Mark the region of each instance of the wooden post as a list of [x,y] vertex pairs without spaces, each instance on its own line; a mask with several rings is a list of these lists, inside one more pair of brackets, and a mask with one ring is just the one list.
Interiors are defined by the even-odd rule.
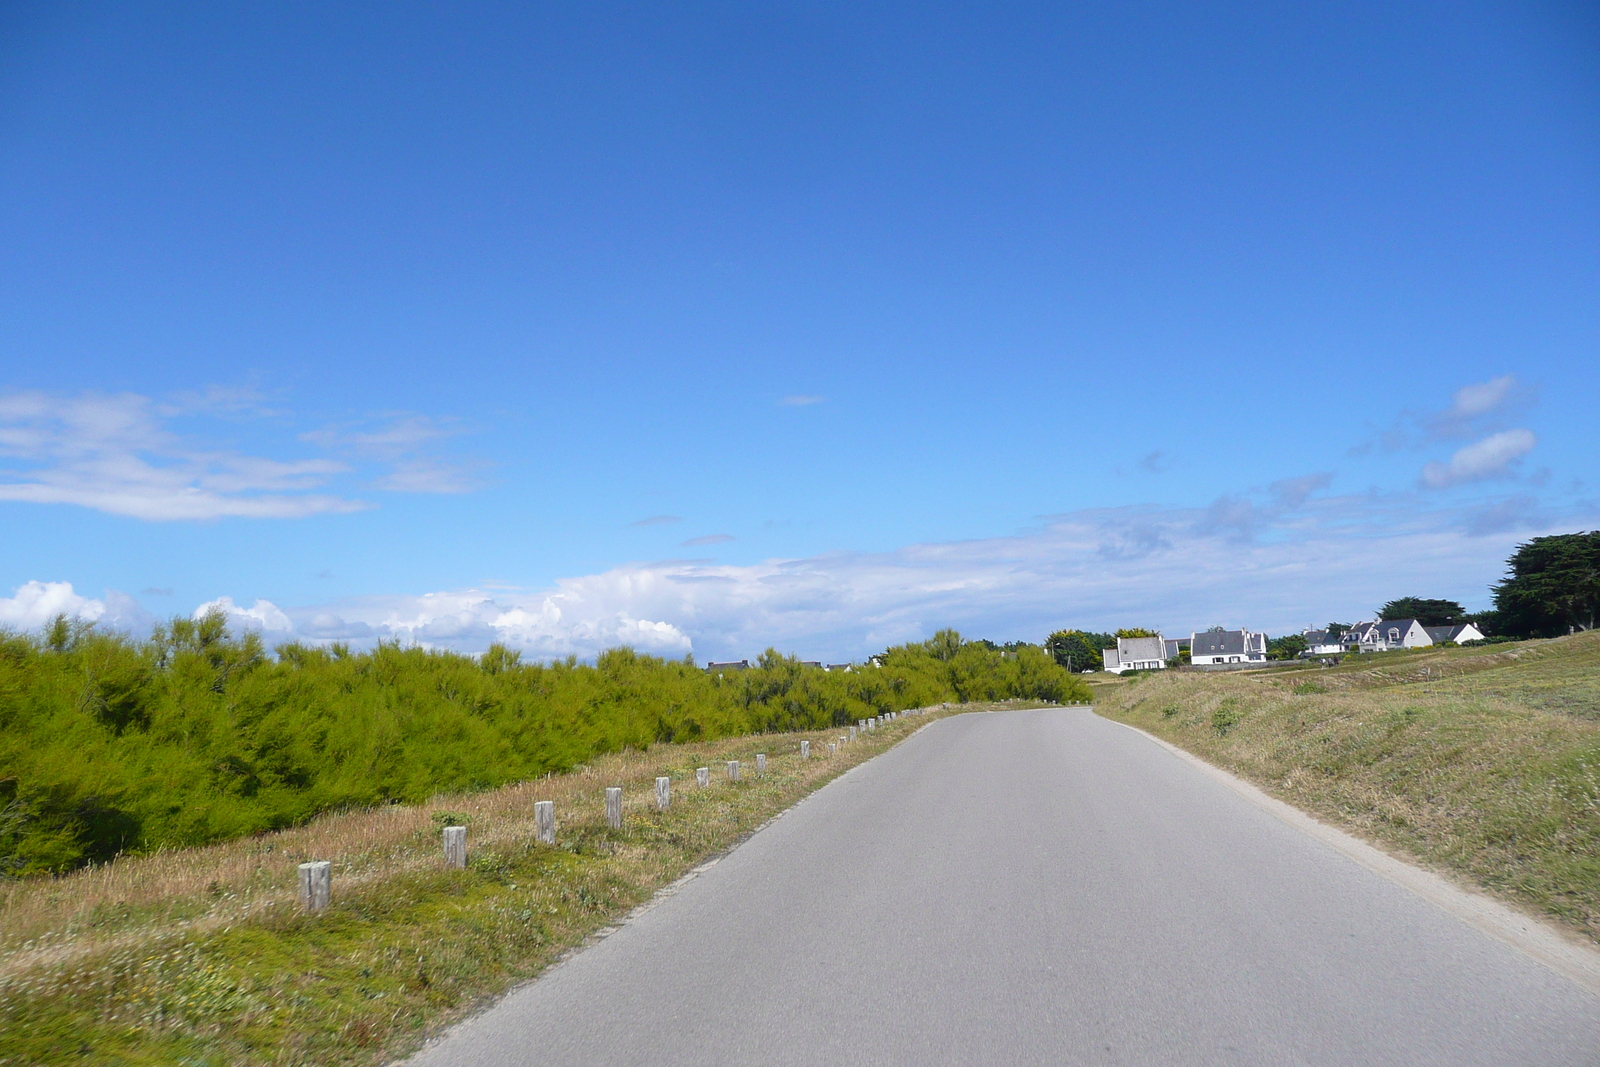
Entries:
[[659,776],[655,779],[656,787],[656,802],[659,811],[666,811],[670,805],[670,777]]
[[298,864],[298,880],[299,902],[306,911],[319,912],[328,907],[331,897],[331,861],[314,861]]
[[837,750],[837,744],[831,741],[828,745],[828,751],[830,756],[834,755]]
[[607,823],[613,829],[620,829],[622,824],[622,787],[606,787],[605,792],[605,806]]
[[855,740],[857,736],[858,727],[853,725],[849,727],[849,740]]
[[696,769],[696,776],[697,786],[706,788],[709,784],[709,767],[701,767]]
[[739,781],[740,765],[738,760],[728,760],[726,766],[728,780],[734,782]]
[[765,753],[758,753],[756,757],[756,767],[757,773],[764,773],[766,766],[766,757]]
[[443,844],[446,868],[462,869],[466,867],[466,828],[462,826],[451,826],[443,828]]
[[801,758],[806,759],[810,758],[810,749],[811,745],[809,740],[802,740],[800,743],[800,750]]
[[536,801],[535,806],[536,828],[536,837],[540,842],[553,845],[555,841],[555,822],[553,801]]

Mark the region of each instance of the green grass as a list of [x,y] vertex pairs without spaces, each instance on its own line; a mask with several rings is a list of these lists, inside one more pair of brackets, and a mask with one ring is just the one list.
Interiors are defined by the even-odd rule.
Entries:
[[1131,682],[1104,682],[1097,687],[1097,711],[1164,738],[1300,807],[1600,941],[1600,632],[1554,640],[1352,657],[1335,669],[1304,665],[1234,674],[1171,672]]
[[[894,721],[828,757],[825,748],[841,731],[761,736],[619,754],[573,772],[493,791],[323,818],[283,833],[159,856],[131,858],[57,878],[12,883],[0,898],[0,1065],[95,1064],[377,1064],[405,1054],[437,1031],[550,963],[827,781],[896,743],[943,711]],[[294,865],[311,856],[335,862],[334,902],[324,914],[307,916],[294,905]],[[457,820],[469,826],[469,869],[445,870],[439,857],[439,825]],[[560,823],[556,847],[535,843],[531,802],[554,798]],[[603,823],[603,788],[621,784],[626,792],[624,828],[615,831]],[[673,778],[673,806],[656,812],[652,786],[657,773]],[[730,784],[722,767],[727,758],[744,762],[744,780]],[[712,766],[712,786],[694,787],[694,767]],[[767,773],[754,775],[756,752],[768,753]],[[799,740],[812,740],[814,759],[799,759]]]

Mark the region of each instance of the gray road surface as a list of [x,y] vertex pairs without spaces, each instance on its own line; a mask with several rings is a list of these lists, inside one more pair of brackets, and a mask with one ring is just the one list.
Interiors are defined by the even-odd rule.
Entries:
[[415,1067],[507,1067],[529,1065],[883,1064],[1450,1065],[1600,1064],[1600,999],[1269,815],[1149,740],[1076,707],[946,718],[822,790],[653,909],[425,1050]]

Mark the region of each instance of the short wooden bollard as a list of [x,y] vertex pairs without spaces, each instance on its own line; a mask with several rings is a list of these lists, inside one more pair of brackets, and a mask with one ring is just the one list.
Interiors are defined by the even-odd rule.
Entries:
[[810,752],[811,744],[809,740],[802,740],[800,743],[800,754],[803,759],[810,757]]
[[849,740],[855,740],[857,736],[858,726],[849,726]]
[[308,912],[320,912],[328,907],[331,897],[331,861],[313,861],[298,865],[298,893],[300,905]]
[[701,767],[696,769],[696,776],[697,786],[706,788],[709,784],[709,767]]
[[726,765],[728,781],[738,782],[740,773],[740,765],[738,760],[729,760]]
[[448,826],[443,829],[443,845],[445,864],[447,868],[462,869],[466,867],[467,852],[466,847],[466,826]]
[[765,753],[758,753],[756,756],[756,769],[758,773],[764,773],[766,766],[766,757]]
[[837,744],[832,742],[828,743],[828,751],[830,756],[835,754],[837,750]]
[[655,784],[656,802],[659,811],[666,811],[670,805],[670,777],[656,777]]
[[607,787],[605,791],[605,806],[607,823],[613,829],[620,829],[622,824],[622,789],[618,787]]
[[536,834],[538,841],[547,844],[555,844],[555,822],[553,801],[536,801],[535,806]]

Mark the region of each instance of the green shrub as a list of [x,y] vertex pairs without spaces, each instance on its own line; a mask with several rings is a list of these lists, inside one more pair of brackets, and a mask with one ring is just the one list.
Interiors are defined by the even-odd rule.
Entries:
[[668,660],[621,648],[607,650],[593,663],[524,664],[515,652],[496,645],[481,657],[383,643],[369,652],[288,644],[268,655],[256,634],[231,636],[220,614],[197,620],[176,619],[144,643],[62,620],[37,637],[0,633],[0,876],[64,870],[158,847],[191,846],[294,825],[332,809],[424,800],[437,793],[482,789],[570,769],[600,754],[665,742],[840,726],[885,712],[949,701],[986,701],[1017,697],[1061,702],[1089,699],[1088,687],[1031,645],[1005,654],[946,630],[932,641],[889,649],[875,666],[847,672],[822,672],[770,650],[748,671],[710,676],[688,659]]
[[1236,725],[1242,720],[1242,714],[1233,700],[1229,698],[1222,701],[1220,705],[1213,711],[1211,718],[1211,725],[1219,736],[1224,736]]

